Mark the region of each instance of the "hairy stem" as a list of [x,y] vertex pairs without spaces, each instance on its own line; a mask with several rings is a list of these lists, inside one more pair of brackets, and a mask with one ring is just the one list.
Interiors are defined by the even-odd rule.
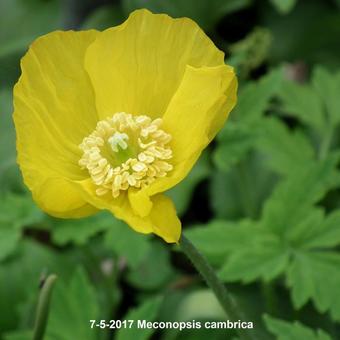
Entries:
[[[223,283],[220,281],[215,272],[206,259],[202,253],[182,234],[182,236],[179,244],[182,250],[191,261],[195,267],[202,276],[208,285],[212,290],[226,313],[229,320],[236,322],[240,320],[243,321],[249,321],[243,313],[239,308],[235,300],[227,290]],[[256,339],[256,337],[252,330],[244,330],[236,329],[240,338],[243,339]]]

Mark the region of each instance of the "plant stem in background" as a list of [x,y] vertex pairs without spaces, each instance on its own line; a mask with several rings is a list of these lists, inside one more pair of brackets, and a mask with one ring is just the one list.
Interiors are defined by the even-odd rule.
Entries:
[[43,340],[48,318],[50,301],[54,284],[57,278],[56,274],[52,274],[48,276],[41,289],[39,297],[37,310],[33,336],[33,340]]
[[[191,261],[195,267],[202,276],[208,285],[212,290],[226,313],[229,320],[236,322],[240,320],[243,321],[252,321],[246,319],[246,317],[240,309],[234,299],[228,291],[224,285],[219,279],[216,274],[214,270],[210,265],[204,255],[182,234],[180,244],[181,249]],[[252,330],[244,330],[236,329],[240,338],[243,339],[256,339],[255,334],[251,334]]]

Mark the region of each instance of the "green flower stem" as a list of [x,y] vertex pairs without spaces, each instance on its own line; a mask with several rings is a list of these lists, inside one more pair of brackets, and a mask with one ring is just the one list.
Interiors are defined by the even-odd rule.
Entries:
[[33,340],[43,340],[48,318],[49,308],[53,287],[57,277],[54,273],[48,276],[41,289],[39,297],[37,310],[35,323],[33,335]]
[[[181,239],[179,244],[182,250],[191,261],[195,267],[202,276],[208,285],[212,290],[226,313],[229,320],[234,322],[239,320],[244,321],[249,321],[239,308],[234,299],[231,295],[227,290],[223,283],[220,281],[215,272],[208,262],[204,255],[182,234]],[[256,339],[254,332],[252,335],[252,330],[248,330],[236,329],[238,336],[242,339]]]

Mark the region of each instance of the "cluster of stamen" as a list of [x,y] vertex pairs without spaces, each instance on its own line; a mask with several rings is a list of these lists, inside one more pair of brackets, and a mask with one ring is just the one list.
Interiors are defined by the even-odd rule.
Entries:
[[96,194],[100,196],[111,192],[113,197],[118,197],[122,191],[127,191],[130,187],[139,188],[143,188],[156,180],[156,178],[163,177],[174,168],[167,161],[172,158],[172,151],[168,145],[171,139],[171,135],[163,131],[160,127],[163,119],[159,118],[153,120],[149,117],[144,115],[135,116],[124,112],[114,114],[111,118],[99,121],[94,131],[87,137],[85,137],[79,147],[84,152],[79,162],[82,169],[87,169],[93,181],[97,185]]

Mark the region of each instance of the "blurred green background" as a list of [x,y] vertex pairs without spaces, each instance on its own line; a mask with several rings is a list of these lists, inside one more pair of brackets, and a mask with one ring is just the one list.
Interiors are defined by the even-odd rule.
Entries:
[[19,60],[36,37],[56,29],[103,29],[121,23],[133,9],[144,7],[176,17],[187,16],[197,21],[219,48],[226,52],[226,60],[236,68],[240,84],[238,104],[227,124],[194,168],[186,180],[169,192],[175,202],[184,225],[185,233],[208,258],[247,316],[256,326],[251,332],[252,338],[261,340],[272,339],[340,339],[340,176],[339,169],[340,147],[339,133],[340,113],[340,0],[140,0],[102,1],[20,0],[0,0],[0,340],[30,340],[40,281],[49,273],[56,273],[59,277],[54,291],[46,340],[145,339],[236,339],[236,332],[223,330],[116,330],[90,329],[90,319],[139,319],[171,321],[222,320],[226,318],[214,297],[176,246],[167,245],[156,237],[137,234],[105,212],[90,218],[78,220],[59,220],[47,216],[36,207],[24,186],[15,161],[15,133],[12,121],[12,88],[20,73]]

